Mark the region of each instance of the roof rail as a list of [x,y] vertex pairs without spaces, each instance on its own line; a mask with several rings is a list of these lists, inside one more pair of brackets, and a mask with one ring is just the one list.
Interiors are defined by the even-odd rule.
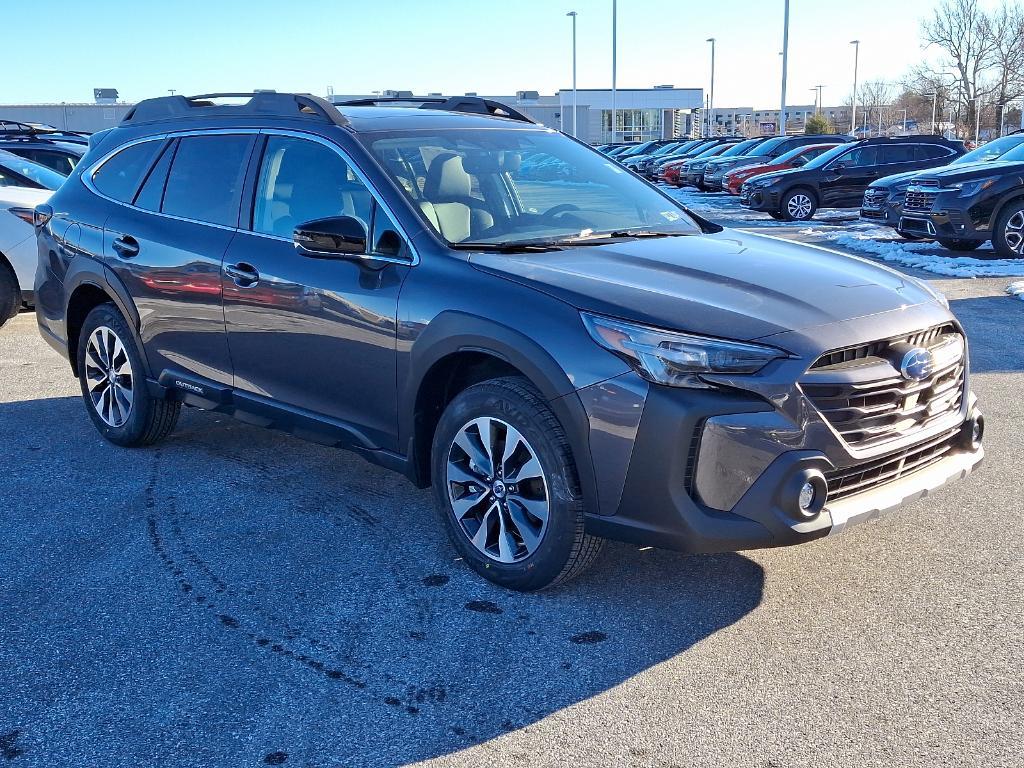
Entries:
[[80,132],[57,129],[51,126],[44,126],[8,120],[0,119],[0,138],[43,138],[76,142],[83,142],[87,140],[88,134]]
[[[239,93],[212,93],[188,97],[175,95],[148,99],[139,102],[123,117],[122,124],[147,122],[187,117],[226,116],[267,116],[317,119],[341,126],[349,125],[347,119],[332,105],[322,98],[308,94],[277,93],[272,91],[258,91]],[[215,99],[247,98],[244,104],[216,104]]]
[[508,118],[514,120],[536,124],[535,120],[513,108],[499,102],[474,96],[454,96],[449,97],[376,97],[336,102],[335,106],[375,106],[383,104],[418,104],[419,108],[453,112],[475,113]]

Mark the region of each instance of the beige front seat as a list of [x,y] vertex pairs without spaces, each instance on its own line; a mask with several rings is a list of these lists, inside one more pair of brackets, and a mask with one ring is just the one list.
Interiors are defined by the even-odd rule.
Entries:
[[471,234],[488,228],[493,225],[493,217],[485,211],[470,204],[473,200],[471,194],[472,180],[464,168],[461,156],[451,153],[441,153],[435,157],[428,168],[423,191],[424,200],[420,202],[421,209],[440,234],[451,242],[460,242],[469,238]]

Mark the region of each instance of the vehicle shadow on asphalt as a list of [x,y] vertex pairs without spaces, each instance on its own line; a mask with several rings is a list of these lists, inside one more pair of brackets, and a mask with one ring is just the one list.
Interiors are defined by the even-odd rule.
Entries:
[[[525,595],[492,587],[457,560],[435,517],[430,494],[346,452],[317,446],[204,413],[187,411],[172,438],[157,448],[125,451],[99,440],[77,397],[0,404],[0,466],[24,504],[0,530],[0,564],[21,606],[18,633],[38,641],[0,651],[16,697],[0,697],[0,732],[19,731],[19,747],[45,765],[47,742],[61,743],[64,759],[91,755],[93,733],[113,728],[119,733],[113,762],[153,758],[168,743],[189,744],[192,764],[257,764],[286,756],[288,764],[396,765],[443,756],[491,740],[621,686],[739,621],[761,603],[765,577],[761,566],[738,554],[689,557],[612,543],[592,571],[560,589]],[[673,696],[699,695],[701,681],[675,669]],[[41,717],[55,691],[72,698],[73,723],[58,712]],[[11,630],[9,613],[0,618],[0,637]],[[66,688],[67,669],[75,671],[74,691]]]
[[986,296],[951,300],[950,308],[964,326],[970,345],[971,373],[1011,373],[1024,371],[1024,303],[1009,296]]

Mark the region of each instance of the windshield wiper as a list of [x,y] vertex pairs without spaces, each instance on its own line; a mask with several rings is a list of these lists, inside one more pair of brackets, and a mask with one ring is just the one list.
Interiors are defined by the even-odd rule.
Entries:
[[599,244],[607,240],[631,238],[655,238],[684,236],[694,234],[690,232],[666,231],[652,230],[622,230],[605,233],[598,233],[561,240],[557,242],[574,245]]
[[563,250],[562,241],[539,241],[518,243],[514,242],[480,242],[465,241],[457,243],[450,244],[449,247],[456,250],[467,250],[503,253],[521,253],[558,251]]

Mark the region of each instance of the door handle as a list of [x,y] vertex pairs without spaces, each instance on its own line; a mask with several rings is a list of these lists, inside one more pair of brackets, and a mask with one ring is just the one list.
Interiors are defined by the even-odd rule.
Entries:
[[240,287],[252,287],[259,281],[260,277],[259,273],[253,265],[242,262],[241,263],[225,265],[224,269],[225,273]]
[[113,241],[112,246],[113,250],[122,258],[128,259],[137,256],[140,250],[138,242],[131,235],[121,235]]

